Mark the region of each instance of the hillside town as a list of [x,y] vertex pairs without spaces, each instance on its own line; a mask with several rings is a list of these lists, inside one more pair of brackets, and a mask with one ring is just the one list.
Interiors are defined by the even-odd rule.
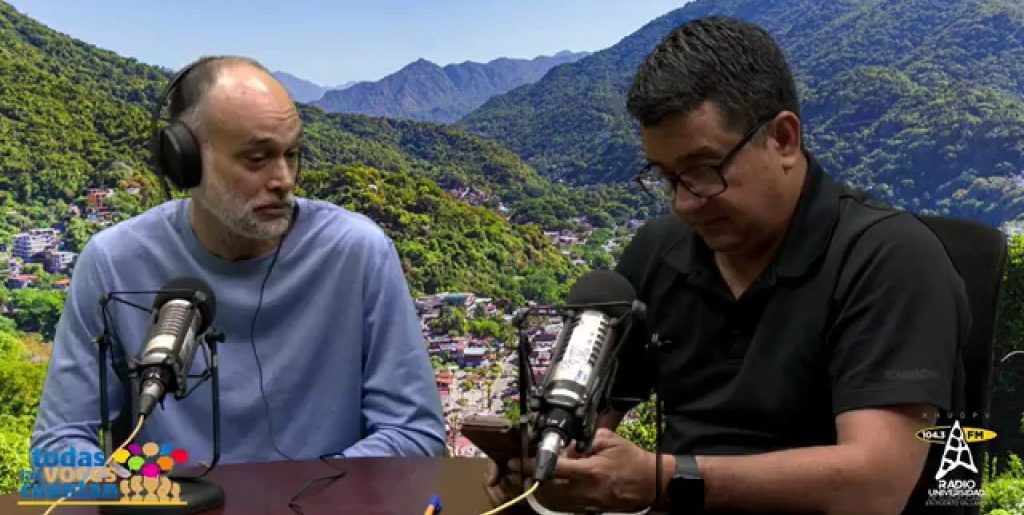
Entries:
[[[67,232],[70,220],[76,218],[106,226],[115,222],[117,214],[107,201],[117,192],[111,188],[91,188],[86,191],[84,211],[79,205],[71,205],[63,218],[49,227],[32,228],[16,234],[8,241],[0,242],[0,277],[7,289],[19,289],[33,287],[39,279],[38,275],[26,272],[26,265],[40,264],[45,272],[62,276],[69,276],[77,257],[77,249],[70,248],[69,239],[61,237]],[[65,290],[71,281],[64,277],[53,282],[53,289]],[[139,193],[138,188],[131,188],[126,192],[135,196]]]
[[[517,341],[506,341],[517,338],[513,330],[504,340],[491,337],[482,338],[470,335],[455,335],[443,329],[439,331],[430,321],[440,319],[446,309],[465,313],[467,318],[482,317],[499,317],[508,325],[513,314],[499,311],[491,300],[468,292],[453,293],[441,293],[417,298],[415,302],[431,359],[434,366],[435,380],[442,403],[446,424],[449,454],[455,456],[478,456],[481,452],[458,431],[461,421],[471,415],[505,415],[507,406],[519,401],[519,390],[516,381],[518,366]],[[541,327],[528,327],[526,331],[530,350],[529,361],[534,377],[539,379],[546,373],[550,364],[552,349],[562,328],[561,319],[554,317]]]

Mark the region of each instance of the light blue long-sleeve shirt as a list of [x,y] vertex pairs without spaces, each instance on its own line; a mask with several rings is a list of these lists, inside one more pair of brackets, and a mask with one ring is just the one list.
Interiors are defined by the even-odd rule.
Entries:
[[[101,296],[112,291],[159,290],[171,277],[192,276],[208,283],[216,297],[215,325],[227,338],[218,346],[220,379],[221,463],[283,460],[273,444],[290,457],[308,459],[329,453],[350,457],[442,455],[445,432],[440,401],[412,299],[393,243],[369,218],[325,202],[298,198],[298,216],[266,284],[254,333],[273,430],[272,443],[249,333],[263,280],[273,255],[230,263],[203,249],[188,223],[188,200],[171,201],[94,235],[83,250],[76,265],[56,335],[31,444],[33,448],[90,450],[98,448],[99,407],[98,348],[92,338],[102,330]],[[146,422],[136,442],[168,443],[188,451],[191,465],[212,457],[210,381],[179,402],[169,394]],[[116,302],[109,304],[115,345],[123,345],[127,358],[138,356],[150,325],[148,314]],[[108,365],[111,418],[118,415],[123,391]],[[154,295],[120,295],[124,299],[149,307]],[[191,373],[200,374],[206,362],[198,352]]]

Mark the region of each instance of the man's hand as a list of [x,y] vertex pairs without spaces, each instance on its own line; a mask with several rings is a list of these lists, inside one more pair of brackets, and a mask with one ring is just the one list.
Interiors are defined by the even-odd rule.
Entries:
[[[646,509],[654,504],[656,492],[656,455],[644,450],[610,430],[602,428],[596,432],[591,448],[581,457],[564,456],[559,459],[554,474],[554,479],[565,481],[565,485],[558,485],[559,504],[564,501],[576,509],[595,508],[602,511],[631,512]],[[663,462],[663,474],[672,474],[664,466],[671,457],[665,456]]]
[[[493,460],[489,461],[485,480],[487,492],[493,505],[498,506],[522,494],[524,490],[522,486],[524,473],[520,465],[520,460],[516,458],[500,464]],[[534,496],[543,506],[556,511],[571,511],[578,506],[575,499],[568,497],[572,492],[567,486],[569,482],[564,479],[553,478],[546,482],[535,492]],[[574,443],[570,444],[563,452],[559,460],[579,457],[574,448]],[[532,475],[534,471],[535,463],[532,458],[525,462],[525,476],[532,482]]]

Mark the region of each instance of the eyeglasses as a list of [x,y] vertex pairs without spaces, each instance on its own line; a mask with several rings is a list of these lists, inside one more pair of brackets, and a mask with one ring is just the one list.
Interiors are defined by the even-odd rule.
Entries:
[[648,196],[659,202],[665,201],[672,202],[675,198],[677,187],[681,185],[694,196],[706,198],[717,196],[727,189],[727,184],[724,177],[723,172],[733,159],[763,126],[774,119],[776,115],[761,117],[744,135],[738,143],[716,164],[704,164],[692,169],[679,172],[664,172],[652,163],[647,163],[634,179]]

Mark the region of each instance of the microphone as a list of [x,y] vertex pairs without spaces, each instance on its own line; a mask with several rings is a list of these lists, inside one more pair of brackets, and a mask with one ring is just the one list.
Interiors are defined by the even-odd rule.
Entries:
[[167,282],[155,298],[150,329],[145,346],[135,363],[136,368],[141,370],[140,377],[139,414],[148,416],[168,391],[175,391],[179,398],[184,396],[187,376],[199,344],[199,336],[209,328],[215,315],[216,307],[215,297],[209,286],[201,280],[188,277],[178,277]]
[[545,481],[554,471],[558,456],[569,441],[575,439],[579,450],[583,451],[593,437],[596,412],[615,361],[614,351],[617,335],[616,326],[628,312],[643,309],[630,282],[617,272],[606,270],[597,270],[584,275],[570,291],[567,301],[569,307],[578,306],[576,314],[567,321],[559,340],[568,342],[556,357],[541,395],[535,433],[540,436],[534,478],[538,482]]

